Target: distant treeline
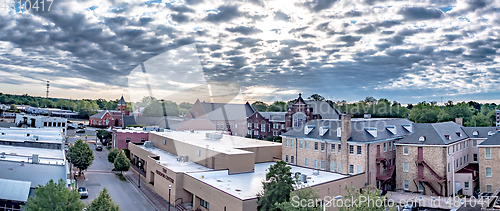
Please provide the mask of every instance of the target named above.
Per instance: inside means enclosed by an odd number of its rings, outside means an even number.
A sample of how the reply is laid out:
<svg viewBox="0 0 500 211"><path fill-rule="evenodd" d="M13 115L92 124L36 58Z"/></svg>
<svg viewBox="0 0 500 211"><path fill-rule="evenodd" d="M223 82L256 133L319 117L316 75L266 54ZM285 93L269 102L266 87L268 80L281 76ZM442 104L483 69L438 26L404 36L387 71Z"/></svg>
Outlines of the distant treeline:
<svg viewBox="0 0 500 211"><path fill-rule="evenodd" d="M79 100L55 98L46 98L30 96L26 94L22 95L13 95L0 93L0 104L17 105L29 105L34 107L47 108L58 108L78 112L79 116L86 119L90 116L97 113L98 110L112 110L116 109L119 99L114 100L96 99L98 100L85 99ZM130 112L140 107L145 107L150 104L144 111L144 116L154 116L159 115L155 106L162 103L162 101L149 97L144 97L140 102L134 103L127 102L127 108ZM170 101L164 101L165 107L168 110L167 114L173 116L185 113L191 108L192 104L188 103L182 103L178 105L174 102Z"/></svg>
<svg viewBox="0 0 500 211"><path fill-rule="evenodd" d="M306 100L323 101L328 102L333 106L340 109L345 113L349 113L353 118L361 118L366 114L370 114L372 118L407 118L412 121L418 123L433 123L438 122L453 121L457 118L463 118L465 126L471 127L476 126L495 126L496 122L496 115L495 110L500 108L495 103L491 103L482 104L474 101L454 103L450 100L443 105L438 105L434 102L428 102L424 101L415 105L411 104L407 104L407 106L403 106L398 102L382 98L378 100L372 97L366 97L365 99L355 103L348 103L344 100L335 102L327 99L318 94L313 94ZM286 111L287 107L295 102L294 99L289 101L277 101L271 104L267 104L260 101L255 101L252 105L257 111Z"/></svg>

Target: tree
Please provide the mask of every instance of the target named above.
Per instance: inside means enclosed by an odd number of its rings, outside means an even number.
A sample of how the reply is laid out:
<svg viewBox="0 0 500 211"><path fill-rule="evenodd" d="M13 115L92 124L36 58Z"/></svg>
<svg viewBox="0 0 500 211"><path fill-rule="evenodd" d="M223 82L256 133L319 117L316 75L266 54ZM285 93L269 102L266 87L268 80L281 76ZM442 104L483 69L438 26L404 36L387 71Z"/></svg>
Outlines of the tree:
<svg viewBox="0 0 500 211"><path fill-rule="evenodd" d="M143 114L144 117L163 117L165 114L161 102L154 100L144 109Z"/></svg>
<svg viewBox="0 0 500 211"><path fill-rule="evenodd" d="M282 112L286 111L287 107L287 104L285 102L279 101L277 101L275 102L268 107L267 107L266 111L269 112Z"/></svg>
<svg viewBox="0 0 500 211"><path fill-rule="evenodd" d="M89 145L85 143L80 139L76 141L75 145L69 148L68 158L71 163L76 167L79 169L79 174L80 176L82 170L86 170L92 163L94 159L94 154L92 150L89 146Z"/></svg>
<svg viewBox="0 0 500 211"><path fill-rule="evenodd" d="M10 106L10 110L16 111L17 109L16 105L15 104L11 104Z"/></svg>
<svg viewBox="0 0 500 211"><path fill-rule="evenodd" d="M116 149L111 150L108 154L108 161L112 163L114 163L116 157L120 151L121 150L114 148Z"/></svg>
<svg viewBox="0 0 500 211"><path fill-rule="evenodd" d="M128 171L128 168L129 170L131 164L129 159L128 159L123 151L119 151L119 152L114 160L114 170L121 171L121 173L124 171Z"/></svg>
<svg viewBox="0 0 500 211"><path fill-rule="evenodd" d="M468 121L465 122L465 126L468 127L484 127L491 126L492 122L491 124L490 119L481 113L477 113L479 114L472 116L472 118Z"/></svg>
<svg viewBox="0 0 500 211"><path fill-rule="evenodd" d="M293 180L291 174L291 167L287 166L284 161L277 161L275 165L270 166L269 171L266 175L266 181L262 182L264 191L258 194L258 202L259 210L267 211L268 210L280 210L276 207L276 203L280 203L289 201L291 191L293 190Z"/></svg>
<svg viewBox="0 0 500 211"><path fill-rule="evenodd" d="M319 199L318 191L310 187L306 187L308 188L303 188L298 190L292 191L290 197L290 201L278 203L276 206L278 209L288 211L321 211L322 209L321 207L316 204L316 200ZM305 206L300 206L301 202L305 202L301 204L307 205Z"/></svg>
<svg viewBox="0 0 500 211"><path fill-rule="evenodd" d="M260 112L265 112L267 108L267 104L261 101L257 101L253 103L252 104L251 106L256 110Z"/></svg>
<svg viewBox="0 0 500 211"><path fill-rule="evenodd" d="M97 130L97 136L103 144L107 142L107 140L112 138L111 133L109 131L105 130Z"/></svg>
<svg viewBox="0 0 500 211"><path fill-rule="evenodd" d="M88 206L87 204L87 211L119 211L121 210L119 206L115 203L114 202L108 192L107 188L105 186L101 191L98 197L93 200L92 201Z"/></svg>
<svg viewBox="0 0 500 211"><path fill-rule="evenodd" d="M307 98L308 100L319 101L325 101L325 98L322 96L318 94L312 94L311 96Z"/></svg>
<svg viewBox="0 0 500 211"><path fill-rule="evenodd" d="M35 191L36 198L30 196L27 202L22 208L26 211L43 211L47 210L68 211L79 211L84 209L85 205L80 199L80 194L75 190L70 190L66 187L66 183L62 178L56 184L52 179L43 186L39 185Z"/></svg>
<svg viewBox="0 0 500 211"><path fill-rule="evenodd" d="M381 191L377 189L370 186L368 186L362 189L362 192L358 189L353 187L348 189L347 185L345 188L347 191L349 193L342 198L349 199L362 199L362 198L366 199L381 200L381 202L385 201L387 197L387 195L383 196L379 196ZM385 211L387 207L383 207L384 203L383 203L379 203L383 205L379 207L375 203L371 202L367 200L362 203L358 201L358 203L354 206L348 207L344 206L337 209L340 211Z"/></svg>

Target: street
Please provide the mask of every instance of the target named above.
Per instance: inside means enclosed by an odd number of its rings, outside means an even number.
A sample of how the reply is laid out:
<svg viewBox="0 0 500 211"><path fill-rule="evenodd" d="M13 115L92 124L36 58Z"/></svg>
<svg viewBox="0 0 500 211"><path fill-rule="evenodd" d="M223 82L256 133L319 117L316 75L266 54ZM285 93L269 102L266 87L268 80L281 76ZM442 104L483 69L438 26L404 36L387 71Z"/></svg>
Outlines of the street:
<svg viewBox="0 0 500 211"><path fill-rule="evenodd" d="M108 191L114 202L118 204L122 210L141 211L139 210L149 211L156 210L145 197L128 181L122 181L110 170L113 169L113 164L108 162L107 157L108 152L104 147L103 151L95 151L95 144L88 144L94 150L95 156L93 163L85 173L85 180L81 179L77 181L77 187L85 187L88 189L89 197L81 200L86 204L88 204L99 195L100 191L105 187L109 190ZM81 137L74 137L68 137L68 142L73 143L78 139L85 140L85 136ZM94 141L95 139L95 135L91 137L90 134L87 139ZM128 172L124 172L124 174L134 174L129 171Z"/></svg>

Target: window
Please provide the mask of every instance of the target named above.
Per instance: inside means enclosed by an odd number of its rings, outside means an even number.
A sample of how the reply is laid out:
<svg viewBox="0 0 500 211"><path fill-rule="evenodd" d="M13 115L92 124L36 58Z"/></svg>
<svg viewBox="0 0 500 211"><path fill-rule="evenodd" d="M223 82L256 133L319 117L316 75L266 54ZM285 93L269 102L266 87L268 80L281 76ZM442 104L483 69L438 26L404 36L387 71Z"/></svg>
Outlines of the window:
<svg viewBox="0 0 500 211"><path fill-rule="evenodd" d="M44 122L44 127L47 127L48 126L47 122Z"/></svg>
<svg viewBox="0 0 500 211"><path fill-rule="evenodd" d="M450 155L450 147L447 148L448 152L448 155Z"/></svg>
<svg viewBox="0 0 500 211"><path fill-rule="evenodd" d="M409 170L409 163L407 162L402 163L404 164L403 167L404 172L408 172Z"/></svg>
<svg viewBox="0 0 500 211"><path fill-rule="evenodd" d="M492 177L492 169L489 167L487 167L486 170L486 177Z"/></svg>
<svg viewBox="0 0 500 211"><path fill-rule="evenodd" d="M478 161L478 154L473 154L473 161L476 162Z"/></svg>
<svg viewBox="0 0 500 211"><path fill-rule="evenodd" d="M285 162L288 163L288 155L285 155Z"/></svg>
<svg viewBox="0 0 500 211"><path fill-rule="evenodd" d="M266 124L261 124L261 132L265 132Z"/></svg>
<svg viewBox="0 0 500 211"><path fill-rule="evenodd" d="M341 144L338 144L338 152L340 155L341 151Z"/></svg>
<svg viewBox="0 0 500 211"><path fill-rule="evenodd" d="M318 142L314 142L314 150L318 150Z"/></svg>
<svg viewBox="0 0 500 211"><path fill-rule="evenodd" d="M457 158L455 164L456 164L456 168L458 168L459 164L459 162Z"/></svg>
<svg viewBox="0 0 500 211"><path fill-rule="evenodd" d="M320 163L320 167L323 171L325 168L325 161L323 160L322 159Z"/></svg>
<svg viewBox="0 0 500 211"><path fill-rule="evenodd" d="M448 172L450 172L451 168L450 163L448 163Z"/></svg>
<svg viewBox="0 0 500 211"><path fill-rule="evenodd" d="M250 130L248 130L247 134L250 135L252 134L252 131Z"/></svg>
<svg viewBox="0 0 500 211"><path fill-rule="evenodd" d="M130 138L126 138L126 143L129 143L131 139Z"/></svg>
<svg viewBox="0 0 500 211"><path fill-rule="evenodd" d="M354 146L353 145L349 145L349 154L354 154Z"/></svg>
<svg viewBox="0 0 500 211"><path fill-rule="evenodd" d="M254 135L259 135L259 131L257 130L255 130L254 133Z"/></svg>
<svg viewBox="0 0 500 211"><path fill-rule="evenodd" d="M335 144L332 143L331 146L331 153L335 153Z"/></svg>
<svg viewBox="0 0 500 211"><path fill-rule="evenodd" d="M295 139L291 139L291 147L293 148L295 143Z"/></svg>
<svg viewBox="0 0 500 211"><path fill-rule="evenodd" d="M385 153L387 151L387 147L386 143L383 143L383 148Z"/></svg>
<svg viewBox="0 0 500 211"><path fill-rule="evenodd" d="M389 144L389 151L393 150L392 149L392 142L387 143Z"/></svg>
<svg viewBox="0 0 500 211"><path fill-rule="evenodd" d="M166 139L164 139L163 144L166 145Z"/></svg>
<svg viewBox="0 0 500 211"><path fill-rule="evenodd" d="M408 190L409 188L409 181L408 180L404 180L404 190Z"/></svg>
<svg viewBox="0 0 500 211"><path fill-rule="evenodd" d="M422 182L420 180L418 183L418 190L419 192L423 192L424 191L424 187Z"/></svg>
<svg viewBox="0 0 500 211"><path fill-rule="evenodd" d="M330 171L334 172L335 170L335 166L336 168L335 162L330 162Z"/></svg>
<svg viewBox="0 0 500 211"><path fill-rule="evenodd" d="M362 150L361 146L357 146L357 154L360 155L362 154Z"/></svg>
<svg viewBox="0 0 500 211"><path fill-rule="evenodd" d="M58 122L57 125L57 127L61 127L61 122Z"/></svg>
<svg viewBox="0 0 500 211"><path fill-rule="evenodd" d="M393 150L396 150L395 141L392 142Z"/></svg>
<svg viewBox="0 0 500 211"><path fill-rule="evenodd" d="M358 174L362 173L362 169L361 165L357 165L357 174Z"/></svg>
<svg viewBox="0 0 500 211"><path fill-rule="evenodd" d="M294 164L294 156L290 156L291 165L292 164Z"/></svg>
<svg viewBox="0 0 500 211"><path fill-rule="evenodd" d="M208 210L209 208L209 203L206 201L202 199L200 199L200 205Z"/></svg>
<svg viewBox="0 0 500 211"><path fill-rule="evenodd" d="M285 129L284 126L284 124L281 124L281 129Z"/></svg>
<svg viewBox="0 0 500 211"><path fill-rule="evenodd" d="M299 148L303 148L303 140L299 140Z"/></svg>
<svg viewBox="0 0 500 211"><path fill-rule="evenodd" d="M200 157L201 155L201 150L197 150L197 156Z"/></svg>
<svg viewBox="0 0 500 211"><path fill-rule="evenodd" d="M491 148L485 148L485 159L491 159Z"/></svg>
<svg viewBox="0 0 500 211"><path fill-rule="evenodd" d="M464 182L464 189L468 190L469 188L469 182Z"/></svg>
<svg viewBox="0 0 500 211"><path fill-rule="evenodd" d="M326 146L325 148L326 144L327 143L321 143L321 151L325 151L325 150Z"/></svg>
<svg viewBox="0 0 500 211"><path fill-rule="evenodd" d="M248 124L248 128L251 128L252 127L252 123L249 122Z"/></svg>
<svg viewBox="0 0 500 211"><path fill-rule="evenodd" d="M469 154L467 154L466 156L467 160L466 158L467 162L469 162Z"/></svg>
<svg viewBox="0 0 500 211"><path fill-rule="evenodd" d="M460 161L460 166L463 165L463 161L461 156Z"/></svg>
<svg viewBox="0 0 500 211"><path fill-rule="evenodd" d="M305 149L309 149L308 141L307 140L303 141L305 142Z"/></svg>
<svg viewBox="0 0 500 211"><path fill-rule="evenodd" d="M306 121L306 116L305 114L301 112L296 112L298 113L293 114L292 119L292 123L293 123L292 127L297 127L302 124L302 123Z"/></svg>
<svg viewBox="0 0 500 211"><path fill-rule="evenodd" d="M304 162L305 162L304 166L307 167L309 166L309 159L307 158L306 157Z"/></svg>
<svg viewBox="0 0 500 211"><path fill-rule="evenodd" d="M65 127L65 123L63 121L62 126L63 127Z"/></svg>
<svg viewBox="0 0 500 211"><path fill-rule="evenodd" d="M314 168L317 169L318 167L318 160L315 159L314 162Z"/></svg>
<svg viewBox="0 0 500 211"><path fill-rule="evenodd" d="M486 188L486 192L488 193L492 193L492 186L491 185L487 185Z"/></svg>
<svg viewBox="0 0 500 211"><path fill-rule="evenodd" d="M341 172L341 164L339 161L337 164L337 172Z"/></svg>
<svg viewBox="0 0 500 211"><path fill-rule="evenodd" d="M466 141L465 143L465 147L468 148L469 146L468 142L469 144L469 141Z"/></svg>
<svg viewBox="0 0 500 211"><path fill-rule="evenodd" d="M147 139L143 138L142 137L141 142L145 142L146 140Z"/></svg>
<svg viewBox="0 0 500 211"><path fill-rule="evenodd" d="M349 174L353 174L354 172L354 165L350 164L349 167Z"/></svg>
<svg viewBox="0 0 500 211"><path fill-rule="evenodd" d="M473 140L473 144L472 142L473 147L477 147L477 140Z"/></svg>
<svg viewBox="0 0 500 211"><path fill-rule="evenodd" d="M403 153L404 155L408 155L408 146L403 146Z"/></svg>

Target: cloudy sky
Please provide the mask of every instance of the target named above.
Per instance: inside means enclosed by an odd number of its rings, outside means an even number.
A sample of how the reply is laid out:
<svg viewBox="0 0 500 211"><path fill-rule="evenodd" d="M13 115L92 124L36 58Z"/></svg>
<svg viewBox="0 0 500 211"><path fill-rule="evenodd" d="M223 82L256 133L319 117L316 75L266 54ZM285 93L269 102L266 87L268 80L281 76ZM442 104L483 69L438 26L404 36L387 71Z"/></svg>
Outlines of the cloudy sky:
<svg viewBox="0 0 500 211"><path fill-rule="evenodd" d="M379 0L246 0L236 1L187 0L175 1L161 0L147 1L89 0L55 0L49 11L28 11L16 4L13 11L0 10L0 91L4 93L26 94L45 96L45 81L50 80L52 97L117 99L123 94L129 101L150 94L160 97L191 96L195 93L216 95L205 88L197 89L212 83L212 87L230 87L227 95L237 95L244 101L262 100L267 102L294 99L300 91L305 95L318 93L332 100L357 101L369 96L394 100L404 103L414 103L425 100L470 100L500 102L500 69L498 51L500 47L500 0L423 0L401 1Z"/></svg>

